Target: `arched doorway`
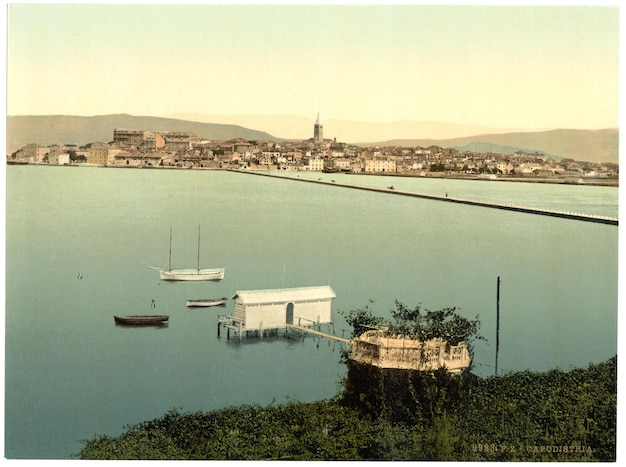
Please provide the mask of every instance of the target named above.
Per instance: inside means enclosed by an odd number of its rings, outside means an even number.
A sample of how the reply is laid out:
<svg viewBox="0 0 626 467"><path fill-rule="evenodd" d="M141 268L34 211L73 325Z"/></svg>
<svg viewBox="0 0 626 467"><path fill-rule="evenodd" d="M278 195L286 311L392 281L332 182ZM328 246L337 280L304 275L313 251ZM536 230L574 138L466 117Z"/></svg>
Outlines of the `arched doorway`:
<svg viewBox="0 0 626 467"><path fill-rule="evenodd" d="M293 323L294 317L294 304L291 302L287 304L286 315L286 323L289 324L295 324Z"/></svg>

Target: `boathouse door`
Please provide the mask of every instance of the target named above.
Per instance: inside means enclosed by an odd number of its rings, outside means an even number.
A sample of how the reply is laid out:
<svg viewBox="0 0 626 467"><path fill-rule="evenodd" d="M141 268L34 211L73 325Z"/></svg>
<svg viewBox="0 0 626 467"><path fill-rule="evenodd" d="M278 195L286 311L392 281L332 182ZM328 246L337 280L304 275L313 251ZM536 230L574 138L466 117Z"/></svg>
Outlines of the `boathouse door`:
<svg viewBox="0 0 626 467"><path fill-rule="evenodd" d="M295 324L293 323L294 317L294 304L291 302L287 304L286 315L286 323L289 324Z"/></svg>

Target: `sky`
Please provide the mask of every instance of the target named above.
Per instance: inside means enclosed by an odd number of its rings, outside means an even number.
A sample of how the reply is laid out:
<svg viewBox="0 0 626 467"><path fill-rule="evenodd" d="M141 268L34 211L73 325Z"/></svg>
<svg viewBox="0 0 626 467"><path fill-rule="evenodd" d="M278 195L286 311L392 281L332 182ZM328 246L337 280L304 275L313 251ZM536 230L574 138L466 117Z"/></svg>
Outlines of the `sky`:
<svg viewBox="0 0 626 467"><path fill-rule="evenodd" d="M8 3L6 115L98 115L118 113L157 116L186 113L213 115L291 115L315 118L319 111L324 118L372 122L410 120L535 129L567 128L588 129L619 127L619 8L609 3L599 7L581 4L538 6L493 4L430 6L410 3L391 6L368 4L197 4L182 5L158 3L127 5L117 3L97 4Z"/></svg>

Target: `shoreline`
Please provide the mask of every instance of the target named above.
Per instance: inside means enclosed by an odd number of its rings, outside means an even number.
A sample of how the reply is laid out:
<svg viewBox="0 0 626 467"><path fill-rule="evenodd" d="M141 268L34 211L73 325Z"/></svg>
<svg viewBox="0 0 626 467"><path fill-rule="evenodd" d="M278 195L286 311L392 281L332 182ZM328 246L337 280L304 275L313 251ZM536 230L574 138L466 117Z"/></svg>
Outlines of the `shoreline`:
<svg viewBox="0 0 626 467"><path fill-rule="evenodd" d="M424 175L409 173L388 172L382 173L372 173L336 172L352 176L362 176L360 175L388 177L462 180L486 182L536 183L567 185L619 187L619 177L614 178L570 177L516 177L504 175L499 175L494 178L476 175L444 174L436 172ZM25 165L55 167L84 167L128 169L151 169L174 170L218 170L238 172L261 173L274 172L278 174L285 173L299 173L299 171L270 170L272 169L263 170L220 167L186 167L130 166L118 166L112 165L106 166L70 163L61 165L53 165L42 163L7 162L6 165L27 166ZM317 173L331 175L335 172L325 172L301 171L305 173Z"/></svg>
<svg viewBox="0 0 626 467"><path fill-rule="evenodd" d="M572 177L554 178L548 177L544 178L534 177L515 177L500 175L494 178L484 177L473 175L437 175L431 174L423 176L418 174L396 173L386 173L382 174L376 173L365 173L361 174L349 173L345 173L348 175L361 175L382 176L406 178L446 179L491 182L531 183L537 183L567 185L594 186L604 186L619 187L619 178L594 178Z"/></svg>

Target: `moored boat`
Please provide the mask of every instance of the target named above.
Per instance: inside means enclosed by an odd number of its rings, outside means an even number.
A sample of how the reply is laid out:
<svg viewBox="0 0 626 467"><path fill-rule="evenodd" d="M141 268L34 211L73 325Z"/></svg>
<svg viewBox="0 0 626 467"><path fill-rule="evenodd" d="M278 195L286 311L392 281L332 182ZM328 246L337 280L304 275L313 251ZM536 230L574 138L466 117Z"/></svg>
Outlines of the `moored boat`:
<svg viewBox="0 0 626 467"><path fill-rule="evenodd" d="M161 280L174 281L199 281L220 280L224 278L224 268L216 268L212 269L187 269L165 270L159 270Z"/></svg>
<svg viewBox="0 0 626 467"><path fill-rule="evenodd" d="M198 244L197 267L196 269L171 269L171 254L172 232L170 228L169 266L167 270L150 266L151 269L155 269L159 271L160 277L161 280L172 281L210 281L221 280L224 278L225 268L220 268L200 269L200 227L198 227Z"/></svg>
<svg viewBox="0 0 626 467"><path fill-rule="evenodd" d="M169 315L132 315L128 316L114 316L115 324L132 325L162 325L167 323L169 319Z"/></svg>
<svg viewBox="0 0 626 467"><path fill-rule="evenodd" d="M221 298L207 299L191 299L186 301L186 307L204 307L221 306L225 304L227 300L226 296Z"/></svg>

